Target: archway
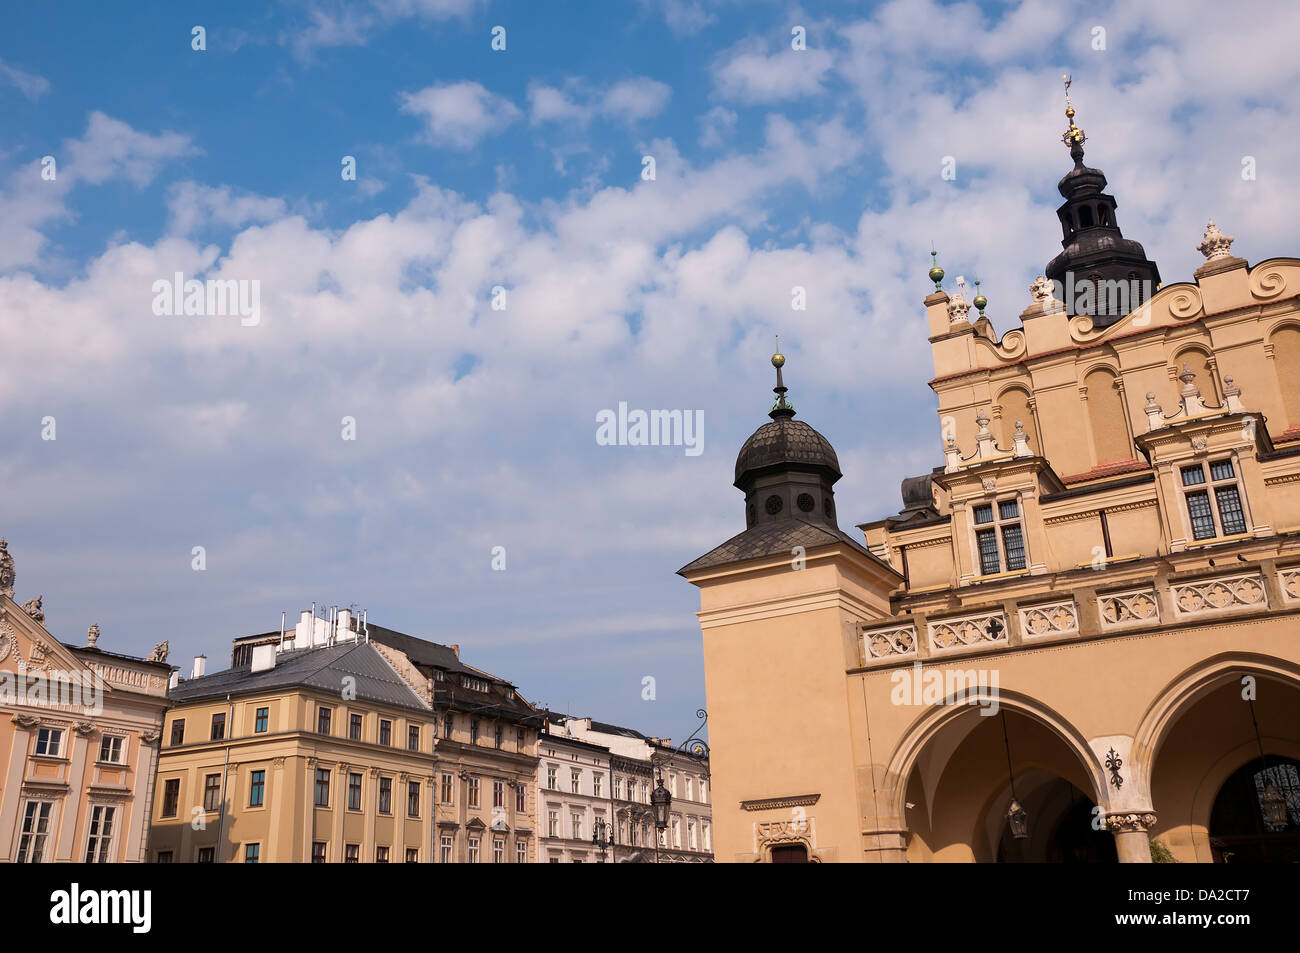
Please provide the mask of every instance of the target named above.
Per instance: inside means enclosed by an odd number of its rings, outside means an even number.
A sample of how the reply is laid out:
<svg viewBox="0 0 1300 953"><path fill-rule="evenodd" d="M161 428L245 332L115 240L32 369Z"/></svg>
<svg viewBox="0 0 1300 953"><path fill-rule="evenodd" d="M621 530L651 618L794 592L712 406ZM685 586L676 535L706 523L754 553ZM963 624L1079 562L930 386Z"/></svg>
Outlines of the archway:
<svg viewBox="0 0 1300 953"><path fill-rule="evenodd" d="M1300 762L1289 758L1262 758L1252 760L1235 771L1222 786L1213 804L1209 828L1210 844L1214 862L1300 862Z"/></svg>
<svg viewBox="0 0 1300 953"><path fill-rule="evenodd" d="M1113 836L1101 830L1095 807L1097 771L1087 748L1071 729L1062 730L1058 717L1026 700L1002 697L1002 711L989 718L970 706L945 708L922 717L899 750L898 769L906 767L904 792L899 808L909 837L907 852L909 860L951 862L1114 860ZM1008 815L1014 786L1014 798L1027 814L1026 837L1012 837Z"/></svg>

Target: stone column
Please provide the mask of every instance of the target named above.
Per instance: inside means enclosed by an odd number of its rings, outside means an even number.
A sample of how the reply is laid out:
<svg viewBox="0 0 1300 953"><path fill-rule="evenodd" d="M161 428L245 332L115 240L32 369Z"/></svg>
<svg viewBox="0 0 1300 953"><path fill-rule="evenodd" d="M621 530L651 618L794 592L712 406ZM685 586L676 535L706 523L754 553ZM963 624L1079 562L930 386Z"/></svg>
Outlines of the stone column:
<svg viewBox="0 0 1300 953"><path fill-rule="evenodd" d="M1150 844L1148 831L1157 822L1156 814L1148 812L1133 812L1107 815L1105 822L1107 828L1115 838L1119 863L1151 863Z"/></svg>

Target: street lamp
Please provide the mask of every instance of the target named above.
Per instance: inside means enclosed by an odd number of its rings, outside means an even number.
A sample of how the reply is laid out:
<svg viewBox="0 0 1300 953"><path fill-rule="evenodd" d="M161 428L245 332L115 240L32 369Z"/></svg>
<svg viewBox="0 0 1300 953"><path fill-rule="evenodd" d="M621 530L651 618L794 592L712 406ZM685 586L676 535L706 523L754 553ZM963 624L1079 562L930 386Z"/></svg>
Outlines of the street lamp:
<svg viewBox="0 0 1300 953"><path fill-rule="evenodd" d="M602 863L606 862L607 850L611 843L612 839L609 835L613 832L608 830L606 822L603 817L596 817L594 824L592 842Z"/></svg>
<svg viewBox="0 0 1300 953"><path fill-rule="evenodd" d="M656 863L659 863L659 851L660 835L668 828L668 819L671 803L671 794L664 786L662 775L662 763L658 769L656 786L651 796L652 805L656 830Z"/></svg>
<svg viewBox="0 0 1300 953"><path fill-rule="evenodd" d="M1007 732L1005 711L1001 712L1004 735L1004 746L1006 753L1011 794L1011 801L1006 815L1008 820L1013 839L1025 839L1028 835L1028 815L1016 798L1014 786L1014 776Z"/></svg>

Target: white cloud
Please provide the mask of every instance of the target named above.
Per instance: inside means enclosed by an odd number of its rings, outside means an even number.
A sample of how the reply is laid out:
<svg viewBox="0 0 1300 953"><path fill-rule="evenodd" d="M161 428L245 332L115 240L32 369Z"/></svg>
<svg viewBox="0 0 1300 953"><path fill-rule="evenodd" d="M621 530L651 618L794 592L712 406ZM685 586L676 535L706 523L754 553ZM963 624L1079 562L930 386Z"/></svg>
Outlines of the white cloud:
<svg viewBox="0 0 1300 953"><path fill-rule="evenodd" d="M376 32L406 20L413 19L435 22L457 18L466 18L486 4L486 0L370 0L366 2L347 2L343 0L310 0L305 5L306 25L282 32L279 43L289 46L300 60L311 58L318 49L367 45Z"/></svg>
<svg viewBox="0 0 1300 953"><path fill-rule="evenodd" d="M22 94L30 100L34 100L49 92L50 84L44 77L26 72L5 62L0 59L0 83L6 83L19 89Z"/></svg>
<svg viewBox="0 0 1300 953"><path fill-rule="evenodd" d="M566 122L585 125L598 116L632 123L655 116L663 111L671 97L671 86L648 77L640 76L617 82L602 91L594 89L584 80L573 78L567 80L562 88L535 83L529 86L530 121L534 124L550 122Z"/></svg>
<svg viewBox="0 0 1300 953"><path fill-rule="evenodd" d="M92 184L100 184L113 178L122 178L139 187L148 186L165 162L198 152L187 135L168 131L157 135L138 132L126 123L96 111L91 114L86 132L80 139L65 143L64 149L68 157L62 168L77 181Z"/></svg>
<svg viewBox="0 0 1300 953"><path fill-rule="evenodd" d="M699 140L700 145L705 148L718 148L726 143L734 131L738 120L738 113L720 106L714 106L700 120L702 130Z"/></svg>
<svg viewBox="0 0 1300 953"><path fill-rule="evenodd" d="M822 92L822 84L833 64L833 56L828 50L811 47L797 51L786 47L769 54L751 44L743 44L738 48L725 55L714 68L714 80L720 94L726 98L747 103L770 103L804 98Z"/></svg>
<svg viewBox="0 0 1300 953"><path fill-rule="evenodd" d="M250 222L266 222L282 217L287 209L283 199L238 192L229 186L211 187L190 181L173 184L168 191L169 231L178 234L187 235L208 223L236 229Z"/></svg>
<svg viewBox="0 0 1300 953"><path fill-rule="evenodd" d="M433 146L461 149L470 149L488 136L498 134L522 114L507 98L492 93L477 82L462 82L434 85L415 92L401 94L402 111L418 116L423 120L428 140Z"/></svg>
<svg viewBox="0 0 1300 953"><path fill-rule="evenodd" d="M630 121L653 117L663 110L671 97L671 89L667 84L645 77L615 83L600 101L600 110L603 115Z"/></svg>

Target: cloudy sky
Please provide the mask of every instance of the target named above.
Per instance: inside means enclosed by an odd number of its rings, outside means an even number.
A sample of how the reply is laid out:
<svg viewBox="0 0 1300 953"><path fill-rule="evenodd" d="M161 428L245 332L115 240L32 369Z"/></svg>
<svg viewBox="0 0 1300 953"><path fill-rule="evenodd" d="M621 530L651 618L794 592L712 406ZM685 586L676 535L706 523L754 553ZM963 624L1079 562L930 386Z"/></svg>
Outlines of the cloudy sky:
<svg viewBox="0 0 1300 953"><path fill-rule="evenodd" d="M1135 4L983 3L788 3L715 0L537 3L472 0L299 1L282 3L133 3L114 10L9 6L0 41L0 529L17 561L19 602L43 592L49 629L77 645L96 621L107 649L142 655L164 637L180 665L200 651L224 668L231 637L272 629L312 603L365 606L376 623L461 646L465 660L515 681L530 700L684 739L705 699L695 592L674 570L744 527L740 493L730 486L736 450L770 407L772 336L780 332L794 406L835 443L845 474L836 494L844 527L898 510L898 481L941 462L923 310L932 241L950 278L980 278L999 332L1014 326L1033 278L1060 248L1055 183L1068 168L1060 74L1070 72L1089 163L1107 172L1125 234L1143 242L1167 281L1190 280L1206 219L1214 217L1250 261L1296 253L1298 8L1289 1L1225 8L1209 0ZM703 449L597 445L596 415L623 402L630 408L703 411ZM154 283L174 276L258 282L259 316L156 314ZM506 570L492 569L493 547L505 547Z"/></svg>

